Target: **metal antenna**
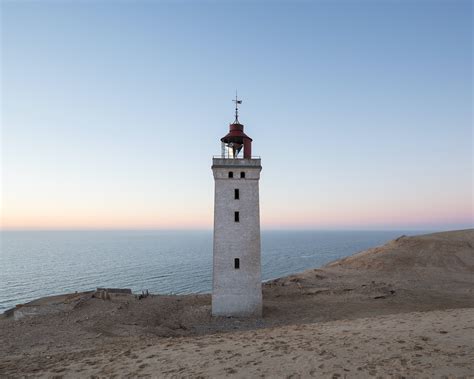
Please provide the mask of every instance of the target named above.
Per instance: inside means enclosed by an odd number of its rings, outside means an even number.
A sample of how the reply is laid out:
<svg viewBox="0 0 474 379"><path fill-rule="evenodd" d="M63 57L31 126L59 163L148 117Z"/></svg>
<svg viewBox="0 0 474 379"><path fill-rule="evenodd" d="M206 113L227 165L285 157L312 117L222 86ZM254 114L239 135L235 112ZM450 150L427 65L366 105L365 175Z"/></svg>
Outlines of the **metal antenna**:
<svg viewBox="0 0 474 379"><path fill-rule="evenodd" d="M238 116L238 105L241 104L242 104L242 100L239 100L237 94L237 89L236 92L236 99L231 101L235 102L235 119L234 123L239 123Z"/></svg>

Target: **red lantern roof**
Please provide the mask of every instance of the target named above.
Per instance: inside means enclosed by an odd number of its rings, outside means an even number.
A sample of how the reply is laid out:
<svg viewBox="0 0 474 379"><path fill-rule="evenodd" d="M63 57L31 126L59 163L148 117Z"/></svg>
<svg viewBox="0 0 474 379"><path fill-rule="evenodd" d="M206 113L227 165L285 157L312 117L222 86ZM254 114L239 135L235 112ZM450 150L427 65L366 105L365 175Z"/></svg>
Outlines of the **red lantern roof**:
<svg viewBox="0 0 474 379"><path fill-rule="evenodd" d="M239 123L233 123L229 125L229 133L221 139L222 142L227 143L234 143L243 144L244 139L247 139L251 141L253 140L243 132L244 127L245 126Z"/></svg>

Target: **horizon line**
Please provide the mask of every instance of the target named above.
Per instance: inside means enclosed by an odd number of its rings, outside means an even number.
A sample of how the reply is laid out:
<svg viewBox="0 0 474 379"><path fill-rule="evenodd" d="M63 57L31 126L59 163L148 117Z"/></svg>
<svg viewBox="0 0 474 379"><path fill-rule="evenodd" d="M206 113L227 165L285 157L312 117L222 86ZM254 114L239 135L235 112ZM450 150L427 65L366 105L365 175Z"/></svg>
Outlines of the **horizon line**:
<svg viewBox="0 0 474 379"><path fill-rule="evenodd" d="M439 232L461 230L469 230L474 229L474 225L472 226L460 226L456 228L448 227L436 227L432 226L420 227L411 227L363 228L354 228L348 227L332 228L300 227L302 228L289 227L277 228L273 227L265 228L261 228L261 231L319 231L323 232L340 231L401 231L424 232L428 231L433 232ZM162 232L170 231L191 231L213 232L213 228L132 228L134 227L126 228L107 227L99 228L85 228L81 227L69 228L45 228L28 227L24 228L0 228L0 232L58 232L62 231L67 232L106 231L114 232L112 231L164 231Z"/></svg>

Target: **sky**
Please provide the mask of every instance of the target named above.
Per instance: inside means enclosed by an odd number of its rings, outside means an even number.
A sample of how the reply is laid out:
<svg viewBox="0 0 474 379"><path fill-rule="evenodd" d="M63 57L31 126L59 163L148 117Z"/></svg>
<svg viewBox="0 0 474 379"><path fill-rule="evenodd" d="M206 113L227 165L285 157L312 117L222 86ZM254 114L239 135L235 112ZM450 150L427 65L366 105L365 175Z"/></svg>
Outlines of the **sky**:
<svg viewBox="0 0 474 379"><path fill-rule="evenodd" d="M236 88L243 101L239 115L247 134L253 138L253 154L263 157L260 190L261 223L263 229L407 229L442 230L473 227L474 223L473 181L472 66L473 13L471 1L178 1L2 1L1 6L1 228L6 229L212 229L213 199L212 155L220 154L220 142L233 118L233 100Z"/></svg>

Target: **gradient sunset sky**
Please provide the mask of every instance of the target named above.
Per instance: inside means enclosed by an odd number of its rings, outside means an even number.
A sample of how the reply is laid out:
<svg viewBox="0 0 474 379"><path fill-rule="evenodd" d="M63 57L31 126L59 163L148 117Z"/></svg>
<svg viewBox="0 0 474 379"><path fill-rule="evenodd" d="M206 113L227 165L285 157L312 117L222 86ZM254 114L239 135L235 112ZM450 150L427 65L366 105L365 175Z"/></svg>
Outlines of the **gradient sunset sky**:
<svg viewBox="0 0 474 379"><path fill-rule="evenodd" d="M233 98L236 88L243 99L240 118L253 142L253 153L262 157L261 212L262 228L347 229L451 229L473 227L472 32L472 1L258 1L252 2L172 1L1 1L2 228L50 229L77 228L213 228L213 182L210 157L220 152L220 140L233 118Z"/></svg>

